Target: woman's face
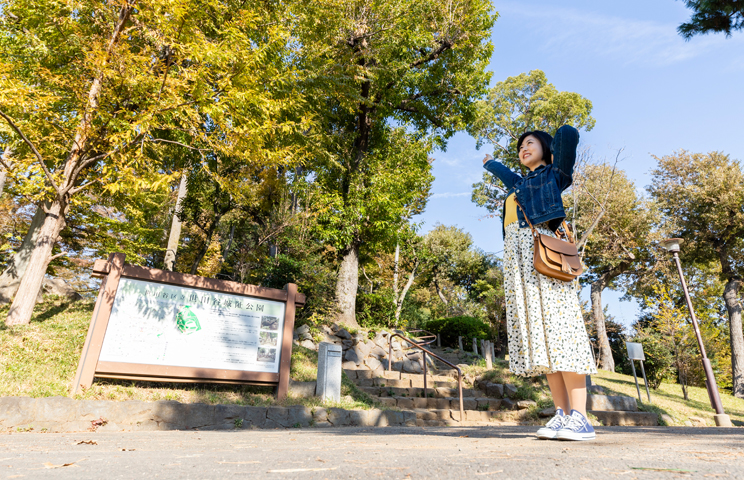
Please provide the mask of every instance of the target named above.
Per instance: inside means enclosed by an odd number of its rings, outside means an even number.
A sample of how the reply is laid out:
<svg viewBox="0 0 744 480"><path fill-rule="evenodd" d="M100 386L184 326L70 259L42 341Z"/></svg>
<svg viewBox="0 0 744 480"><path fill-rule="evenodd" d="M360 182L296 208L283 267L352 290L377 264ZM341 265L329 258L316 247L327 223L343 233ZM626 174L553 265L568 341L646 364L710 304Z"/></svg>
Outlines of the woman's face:
<svg viewBox="0 0 744 480"><path fill-rule="evenodd" d="M546 165L546 163L543 159L543 152L542 145L536 137L530 135L525 137L518 151L520 162L532 171L542 165Z"/></svg>

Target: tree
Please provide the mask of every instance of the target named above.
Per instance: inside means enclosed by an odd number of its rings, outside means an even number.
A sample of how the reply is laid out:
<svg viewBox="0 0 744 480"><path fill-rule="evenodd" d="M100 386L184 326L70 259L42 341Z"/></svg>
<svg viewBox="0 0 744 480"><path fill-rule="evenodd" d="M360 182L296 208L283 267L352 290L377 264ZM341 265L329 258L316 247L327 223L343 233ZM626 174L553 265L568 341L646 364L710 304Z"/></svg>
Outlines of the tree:
<svg viewBox="0 0 744 480"><path fill-rule="evenodd" d="M295 72L276 59L285 55L288 39L285 23L277 20L280 11L269 4L206 0L198 3L185 0L104 2L99 0L85 0L74 5L46 0L4 0L0 25L0 116L12 132L12 138L0 131L0 143L18 145L12 165L3 165L15 179L26 183L25 192L37 202L50 202L19 291L8 314L7 324L27 323L55 244L66 225L66 218L84 190L106 196L131 189L140 190L171 182L177 174L160 170L151 161L164 143L193 149L174 136L192 138L198 135L203 147L237 156L248 162L285 162L293 156L288 148L265 148L269 139L307 129L308 116L286 114L302 104L293 90ZM145 181L147 171L161 174ZM202 127L207 117L213 128Z"/></svg>
<svg viewBox="0 0 744 480"><path fill-rule="evenodd" d="M492 145L494 158L514 170L520 170L524 173L524 168L519 161L516 146L519 136L526 131L541 130L551 132L566 124L589 131L593 128L595 121L591 116L592 102L576 93L565 91L559 91L547 81L546 75L541 70L534 70L526 74L521 74L498 83L490 90L487 99L478 102L478 115L469 130L478 141L478 146L488 143ZM500 215L504 192L500 186L500 182L492 174L484 172L482 181L473 185L472 199L477 205L486 207L490 212Z"/></svg>
<svg viewBox="0 0 744 480"><path fill-rule="evenodd" d="M444 147L447 138L470 122L474 115L473 101L484 93L489 77L485 70L491 55L490 30L495 20L489 0L426 2L410 0L352 1L323 0L296 3L293 13L298 20L295 34L302 46L302 69L313 74L306 84L313 109L323 123L315 139L319 146L316 163L310 167L316 174L323 195L315 198L325 239L336 248L341 259L337 283L338 321L355 327L355 306L358 284L360 248L391 247L402 221L428 189L430 173L423 163L434 146ZM388 175L384 168L394 167L396 175ZM396 160L384 162L383 157Z"/></svg>
<svg viewBox="0 0 744 480"><path fill-rule="evenodd" d="M687 7L694 10L690 21L682 24L677 29L679 33L687 40L691 39L694 35L725 32L726 37L730 37L732 32L744 28L744 3L740 0L683 0Z"/></svg>
<svg viewBox="0 0 744 480"><path fill-rule="evenodd" d="M740 163L719 152L704 154L693 154L682 150L672 155L656 158L658 165L652 172L652 183L648 188L663 214L661 227L669 235L683 238L685 243L681 253L683 263L691 261L700 264L707 264L714 260L721 265L720 278L725 284L723 296L728 315L731 351L733 394L744 399L744 334L742 330L742 306L740 293L744 271L744 176Z"/></svg>
<svg viewBox="0 0 744 480"><path fill-rule="evenodd" d="M600 368L615 372L614 357L605 326L602 293L606 287L615 287L621 278L637 277L643 274L648 263L652 261L649 247L655 238L652 229L654 221L652 210L649 204L637 196L634 183L628 179L624 171L604 162L598 165L582 164L575 170L573 187L570 195L566 195L566 202L570 207L567 212L579 237L577 245L581 252L583 260L588 269L580 281L591 284L591 301L592 317L598 341L598 362Z"/></svg>

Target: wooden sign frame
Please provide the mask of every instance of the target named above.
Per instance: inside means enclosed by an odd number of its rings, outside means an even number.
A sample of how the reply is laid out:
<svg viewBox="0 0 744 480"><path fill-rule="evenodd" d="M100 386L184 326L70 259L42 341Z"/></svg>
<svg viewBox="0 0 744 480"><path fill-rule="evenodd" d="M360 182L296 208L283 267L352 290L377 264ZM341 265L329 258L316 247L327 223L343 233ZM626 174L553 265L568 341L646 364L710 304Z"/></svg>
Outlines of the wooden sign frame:
<svg viewBox="0 0 744 480"><path fill-rule="evenodd" d="M292 283L285 285L283 290L261 287L239 283L125 264L125 254L115 252L106 260L96 260L92 275L103 278L72 388L72 395L77 394L81 388L90 388L95 377L163 382L248 384L274 386L279 399L286 397L289 383L295 312L297 307L301 308L305 304L306 296L297 292L297 286ZM285 315L278 373L256 372L246 371L99 361L100 355L119 284L122 278L136 279L154 283L164 284L281 302L285 303Z"/></svg>

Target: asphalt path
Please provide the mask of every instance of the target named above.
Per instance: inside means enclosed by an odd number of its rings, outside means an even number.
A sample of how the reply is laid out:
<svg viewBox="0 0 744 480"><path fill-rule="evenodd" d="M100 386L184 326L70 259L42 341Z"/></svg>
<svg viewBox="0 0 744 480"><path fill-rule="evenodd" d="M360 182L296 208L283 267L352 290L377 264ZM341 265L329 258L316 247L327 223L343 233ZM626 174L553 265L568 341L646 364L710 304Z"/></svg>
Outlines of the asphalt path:
<svg viewBox="0 0 744 480"><path fill-rule="evenodd" d="M590 479L744 478L744 428L609 427L597 429L597 439L592 442L568 442L539 440L534 437L535 427L499 427L359 428L111 433L69 433L65 434L19 433L0 435L0 479L208 479L256 478L283 479L367 478L418 479L430 478L475 479L485 478Z"/></svg>

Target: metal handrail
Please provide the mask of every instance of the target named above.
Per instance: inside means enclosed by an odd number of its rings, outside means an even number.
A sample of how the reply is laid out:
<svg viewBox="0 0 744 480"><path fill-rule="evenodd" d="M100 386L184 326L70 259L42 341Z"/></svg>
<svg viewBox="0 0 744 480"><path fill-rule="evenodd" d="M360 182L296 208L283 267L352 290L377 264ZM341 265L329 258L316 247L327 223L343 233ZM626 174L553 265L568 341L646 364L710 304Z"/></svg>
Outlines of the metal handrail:
<svg viewBox="0 0 744 480"><path fill-rule="evenodd" d="M419 345L429 345L435 342L437 338L437 335L425 330L421 329L416 329L414 330L409 330L408 333L415 333L422 332L426 334L421 336L415 336L416 339L419 340ZM425 338L427 341L423 341Z"/></svg>
<svg viewBox="0 0 744 480"><path fill-rule="evenodd" d="M396 336L422 350L423 352L423 365L424 387L424 397L428 399L427 382L427 370L426 353L455 369L458 373L458 386L460 415L460 422L464 422L464 413L462 387L462 372L460 368L423 347L424 343L416 343L409 338L397 333L390 334L389 343L388 370L390 373L393 361L392 352L392 338Z"/></svg>

